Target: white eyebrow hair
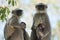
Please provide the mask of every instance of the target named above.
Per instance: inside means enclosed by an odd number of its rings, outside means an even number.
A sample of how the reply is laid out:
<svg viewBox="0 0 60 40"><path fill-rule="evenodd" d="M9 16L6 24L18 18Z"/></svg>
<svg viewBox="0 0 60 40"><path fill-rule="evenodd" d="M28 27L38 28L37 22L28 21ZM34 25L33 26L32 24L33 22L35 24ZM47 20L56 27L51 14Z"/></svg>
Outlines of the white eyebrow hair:
<svg viewBox="0 0 60 40"><path fill-rule="evenodd" d="M41 11L37 11L37 13L46 13L46 9L45 11L43 10L39 10Z"/></svg>

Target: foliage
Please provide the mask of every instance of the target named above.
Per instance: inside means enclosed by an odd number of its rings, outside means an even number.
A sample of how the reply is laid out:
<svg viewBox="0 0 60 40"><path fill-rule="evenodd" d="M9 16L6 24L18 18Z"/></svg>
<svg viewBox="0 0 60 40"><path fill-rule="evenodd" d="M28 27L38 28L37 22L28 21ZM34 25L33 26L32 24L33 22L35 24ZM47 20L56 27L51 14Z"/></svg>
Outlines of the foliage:
<svg viewBox="0 0 60 40"><path fill-rule="evenodd" d="M12 6L16 5L16 1L14 0L7 0L9 5L11 4Z"/></svg>
<svg viewBox="0 0 60 40"><path fill-rule="evenodd" d="M7 7L3 6L5 7L0 7L0 20L4 21L4 20L8 19L6 17L8 16L10 12L9 7ZM13 6L17 5L16 4L16 1L14 0L5 0L8 1L9 6L11 4Z"/></svg>
<svg viewBox="0 0 60 40"><path fill-rule="evenodd" d="M6 21L6 16L9 15L10 11L9 8L5 7L0 7L0 20L4 21L5 19Z"/></svg>

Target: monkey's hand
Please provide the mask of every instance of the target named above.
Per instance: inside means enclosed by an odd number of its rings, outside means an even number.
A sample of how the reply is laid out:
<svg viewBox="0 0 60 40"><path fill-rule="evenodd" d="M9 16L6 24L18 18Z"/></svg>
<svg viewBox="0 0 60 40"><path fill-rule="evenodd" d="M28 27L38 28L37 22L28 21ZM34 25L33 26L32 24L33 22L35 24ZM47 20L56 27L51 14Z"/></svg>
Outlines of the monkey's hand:
<svg viewBox="0 0 60 40"><path fill-rule="evenodd" d="M10 24L14 27L11 28L18 29L25 29L26 28L26 24L23 22L19 23L21 24L17 23L19 24Z"/></svg>
<svg viewBox="0 0 60 40"><path fill-rule="evenodd" d="M41 32L39 32L39 35L42 37L45 35Z"/></svg>
<svg viewBox="0 0 60 40"><path fill-rule="evenodd" d="M45 34L41 39L45 38L49 33L49 32Z"/></svg>

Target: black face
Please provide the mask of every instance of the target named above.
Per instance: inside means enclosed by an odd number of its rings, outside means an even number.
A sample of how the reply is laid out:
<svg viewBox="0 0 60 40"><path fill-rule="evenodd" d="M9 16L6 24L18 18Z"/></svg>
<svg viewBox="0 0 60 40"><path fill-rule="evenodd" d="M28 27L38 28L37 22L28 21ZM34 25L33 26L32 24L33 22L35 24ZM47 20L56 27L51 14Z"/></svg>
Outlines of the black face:
<svg viewBox="0 0 60 40"><path fill-rule="evenodd" d="M22 22L21 21L21 26L25 28L26 28L26 23Z"/></svg>
<svg viewBox="0 0 60 40"><path fill-rule="evenodd" d="M42 31L44 31L45 25L41 23L41 24L38 25L38 28Z"/></svg>
<svg viewBox="0 0 60 40"><path fill-rule="evenodd" d="M36 7L37 10L45 10L47 7L48 6L42 3L39 4L37 4Z"/></svg>
<svg viewBox="0 0 60 40"><path fill-rule="evenodd" d="M23 22L21 22L21 25L25 25L25 26L27 25Z"/></svg>
<svg viewBox="0 0 60 40"><path fill-rule="evenodd" d="M21 16L23 11L24 10L19 9L15 9L17 10L13 10L12 13L12 14L16 14L17 16Z"/></svg>

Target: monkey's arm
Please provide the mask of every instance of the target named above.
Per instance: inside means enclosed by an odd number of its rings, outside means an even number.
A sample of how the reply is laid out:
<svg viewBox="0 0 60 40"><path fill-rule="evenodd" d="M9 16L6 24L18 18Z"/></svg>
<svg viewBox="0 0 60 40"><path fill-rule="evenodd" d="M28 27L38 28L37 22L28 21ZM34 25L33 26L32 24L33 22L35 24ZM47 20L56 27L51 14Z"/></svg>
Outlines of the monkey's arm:
<svg viewBox="0 0 60 40"><path fill-rule="evenodd" d="M42 38L44 35L40 30L39 34Z"/></svg>
<svg viewBox="0 0 60 40"><path fill-rule="evenodd" d="M25 27L24 25L23 26L21 25L21 23L18 22L18 19L15 18L11 19L10 25L12 26L12 28L16 28L16 29L24 29ZM21 27L22 26L22 27Z"/></svg>
<svg viewBox="0 0 60 40"><path fill-rule="evenodd" d="M4 34L5 40L6 40L11 36L14 31L15 30L11 28L8 22L7 24L6 22L4 30Z"/></svg>
<svg viewBox="0 0 60 40"><path fill-rule="evenodd" d="M4 33L5 40L6 40L11 37L15 30L14 27L9 23L11 22L9 22L5 24Z"/></svg>
<svg viewBox="0 0 60 40"><path fill-rule="evenodd" d="M12 26L11 24L11 28L20 29L24 29L27 28L23 25L19 24L15 25L17 24L13 24Z"/></svg>
<svg viewBox="0 0 60 40"><path fill-rule="evenodd" d="M10 21L9 23L5 25L4 31L4 35L6 40L10 38L11 36L12 38L12 36L15 32L18 28L19 29L24 28L19 24L20 25L16 24L12 24L12 22L10 25ZM9 24L9 25L8 26L8 24Z"/></svg>

